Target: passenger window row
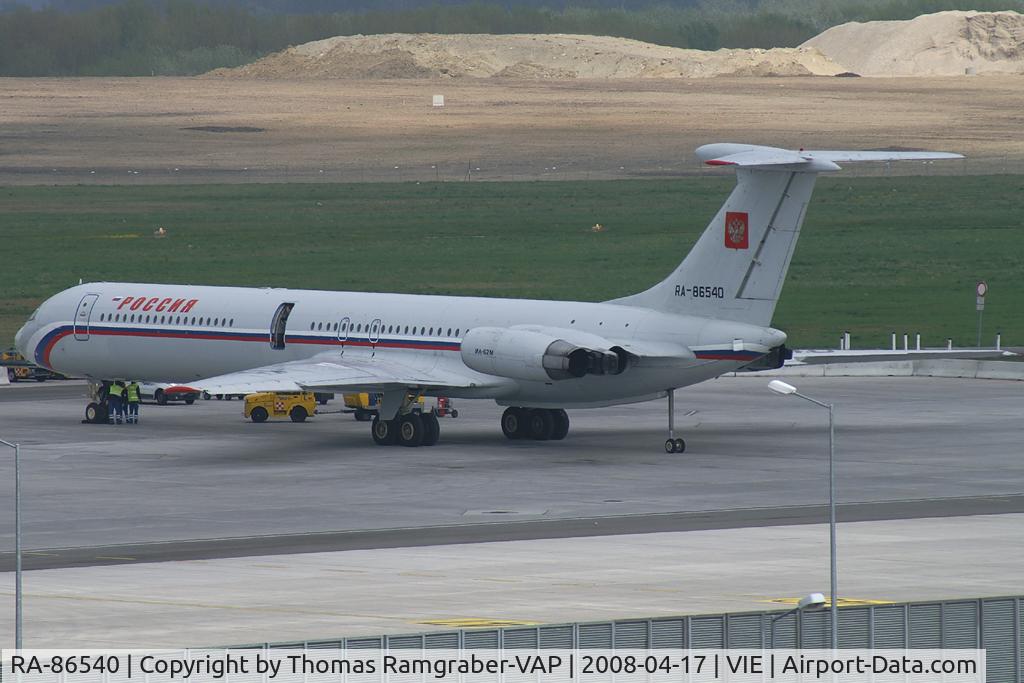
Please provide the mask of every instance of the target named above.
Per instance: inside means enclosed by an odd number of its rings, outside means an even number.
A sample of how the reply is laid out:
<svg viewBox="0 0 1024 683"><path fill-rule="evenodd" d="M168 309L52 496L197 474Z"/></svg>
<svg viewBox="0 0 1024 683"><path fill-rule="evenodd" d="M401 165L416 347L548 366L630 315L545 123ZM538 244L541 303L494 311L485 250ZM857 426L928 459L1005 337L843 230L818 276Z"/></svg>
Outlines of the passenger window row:
<svg viewBox="0 0 1024 683"><path fill-rule="evenodd" d="M460 337L461 328L449 328L418 326L389 325L385 326L381 323L378 334L394 334L428 336L435 336ZM338 332L340 327L340 332L353 333L371 332L371 325L359 323L353 324L349 322L343 323L310 322L310 331L319 331Z"/></svg>
<svg viewBox="0 0 1024 683"><path fill-rule="evenodd" d="M164 324L215 327L233 327L234 319L187 316L149 315L120 313L100 314L100 322L121 322L147 324Z"/></svg>

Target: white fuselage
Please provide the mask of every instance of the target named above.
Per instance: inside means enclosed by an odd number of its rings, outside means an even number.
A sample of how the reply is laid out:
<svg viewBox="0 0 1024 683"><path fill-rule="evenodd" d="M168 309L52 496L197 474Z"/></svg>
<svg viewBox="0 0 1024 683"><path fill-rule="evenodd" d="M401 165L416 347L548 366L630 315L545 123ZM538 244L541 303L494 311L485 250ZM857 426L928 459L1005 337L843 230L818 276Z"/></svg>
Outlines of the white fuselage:
<svg viewBox="0 0 1024 683"><path fill-rule="evenodd" d="M18 334L16 344L27 358L64 374L105 380L128 379L183 383L334 351L342 358L374 356L400 362L413 360L418 369L447 369L478 380L480 385L437 392L456 397L494 398L501 404L541 407L588 407L651 399L668 389L690 385L736 369L761 355L743 350L734 339L771 348L783 343L786 335L774 329L723 320L671 314L617 304L305 290L92 282L67 289L46 301ZM697 357L680 365L639 364L618 375L594 375L548 382L497 378L472 371L461 361L461 340L468 330L479 327L511 327L517 325L535 325L597 335L615 343L644 342L682 344ZM271 348L271 328L275 313L283 303L294 304L287 321L283 348Z"/></svg>

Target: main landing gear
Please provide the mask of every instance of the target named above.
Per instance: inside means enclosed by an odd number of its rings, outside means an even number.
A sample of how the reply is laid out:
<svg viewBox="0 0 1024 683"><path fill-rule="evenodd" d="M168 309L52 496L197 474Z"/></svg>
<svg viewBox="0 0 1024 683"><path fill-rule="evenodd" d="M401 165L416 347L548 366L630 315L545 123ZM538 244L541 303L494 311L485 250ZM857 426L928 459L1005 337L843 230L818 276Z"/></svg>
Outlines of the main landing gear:
<svg viewBox="0 0 1024 683"><path fill-rule="evenodd" d="M674 432L674 389L667 389L668 405L668 428L669 436L664 445L666 453L683 453L686 447L685 442L682 438L676 438Z"/></svg>
<svg viewBox="0 0 1024 683"><path fill-rule="evenodd" d="M566 411L561 409L550 409L511 407L504 411L501 420L502 431L508 439L560 440L565 438L569 430L570 422Z"/></svg>
<svg viewBox="0 0 1024 683"><path fill-rule="evenodd" d="M382 446L402 445L407 447L432 446L436 444L440 435L440 425L437 416L432 412L410 412L390 420L382 420L378 415L374 417L371 426L371 434L375 443Z"/></svg>

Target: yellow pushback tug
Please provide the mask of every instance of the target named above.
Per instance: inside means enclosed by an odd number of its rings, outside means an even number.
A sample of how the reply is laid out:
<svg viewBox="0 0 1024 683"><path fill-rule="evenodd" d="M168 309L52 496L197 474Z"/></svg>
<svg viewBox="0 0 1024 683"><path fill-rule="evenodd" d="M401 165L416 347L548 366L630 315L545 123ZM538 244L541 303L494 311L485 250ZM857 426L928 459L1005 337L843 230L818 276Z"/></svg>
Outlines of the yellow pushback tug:
<svg viewBox="0 0 1024 683"><path fill-rule="evenodd" d="M294 422L303 422L310 416L315 415L317 400L313 392L289 393L262 392L246 395L243 416L257 423L262 423L271 418L289 418Z"/></svg>

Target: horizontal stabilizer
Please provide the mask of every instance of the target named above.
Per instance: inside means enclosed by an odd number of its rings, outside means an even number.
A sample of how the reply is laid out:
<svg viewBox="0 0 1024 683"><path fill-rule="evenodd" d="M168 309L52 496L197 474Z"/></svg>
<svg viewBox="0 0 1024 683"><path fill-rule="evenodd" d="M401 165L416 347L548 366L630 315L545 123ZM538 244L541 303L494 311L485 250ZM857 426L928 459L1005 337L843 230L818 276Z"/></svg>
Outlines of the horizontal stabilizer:
<svg viewBox="0 0 1024 683"><path fill-rule="evenodd" d="M708 165L725 165L747 167L774 166L795 164L800 165L807 164L808 160L796 152L779 148L746 145L727 143L716 143L699 147L696 151L697 156Z"/></svg>
<svg viewBox="0 0 1024 683"><path fill-rule="evenodd" d="M819 172L840 170L836 162L873 162L943 160L963 158L960 154L942 152L854 151L789 150L765 146L729 143L712 143L696 149L697 156L708 165L727 165L748 168L773 168Z"/></svg>
<svg viewBox="0 0 1024 683"><path fill-rule="evenodd" d="M848 363L940 359L958 359L991 360L1012 358L1020 354L1004 349L959 349L920 349L899 350L877 349L849 350L794 350L792 360L786 363L787 367L803 365L821 365L837 363Z"/></svg>
<svg viewBox="0 0 1024 683"><path fill-rule="evenodd" d="M955 153L923 151L910 151L906 152L892 151L800 151L799 155L811 159L823 159L834 162L868 162L891 161L940 160L963 159L963 155Z"/></svg>

